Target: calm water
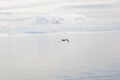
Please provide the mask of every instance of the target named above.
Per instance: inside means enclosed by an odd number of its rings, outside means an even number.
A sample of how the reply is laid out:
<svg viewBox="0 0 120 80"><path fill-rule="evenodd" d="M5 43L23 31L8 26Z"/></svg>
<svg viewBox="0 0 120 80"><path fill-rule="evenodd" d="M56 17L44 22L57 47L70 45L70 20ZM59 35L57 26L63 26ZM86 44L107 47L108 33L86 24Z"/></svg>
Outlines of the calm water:
<svg viewBox="0 0 120 80"><path fill-rule="evenodd" d="M1 34L0 37L0 80L119 80L120 78L120 48L120 36L120 32L106 32L102 31L104 32L86 32L66 33L57 33L29 34L15 34L17 35ZM70 43L64 42L61 41L62 38L68 38L70 41Z"/></svg>

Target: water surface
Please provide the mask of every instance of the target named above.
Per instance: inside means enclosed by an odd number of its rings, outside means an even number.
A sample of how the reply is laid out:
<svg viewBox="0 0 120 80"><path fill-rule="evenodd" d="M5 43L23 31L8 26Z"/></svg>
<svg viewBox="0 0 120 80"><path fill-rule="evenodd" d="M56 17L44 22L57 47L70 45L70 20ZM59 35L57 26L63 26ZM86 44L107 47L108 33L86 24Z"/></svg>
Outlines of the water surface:
<svg viewBox="0 0 120 80"><path fill-rule="evenodd" d="M119 70L120 64L120 40L119 35L120 37L120 32L108 32L105 31L101 32L79 32L57 33L53 33L33 34L19 34L15 35L9 34L1 34L0 37L0 79L3 80L119 80L120 78L120 68ZM64 42L61 41L62 38L66 38L70 40L70 43Z"/></svg>

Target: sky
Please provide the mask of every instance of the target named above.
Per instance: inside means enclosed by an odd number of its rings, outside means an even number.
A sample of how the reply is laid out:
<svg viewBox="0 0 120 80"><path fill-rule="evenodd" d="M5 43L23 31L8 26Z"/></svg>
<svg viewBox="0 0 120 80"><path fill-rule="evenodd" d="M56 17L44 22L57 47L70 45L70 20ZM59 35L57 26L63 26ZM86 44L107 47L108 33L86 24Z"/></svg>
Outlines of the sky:
<svg viewBox="0 0 120 80"><path fill-rule="evenodd" d="M119 31L120 29L120 4L119 6L120 2L119 0L0 0L0 30L1 34L3 32L49 32L54 31L52 32L63 31L83 31L88 30L86 31L93 30L97 31L102 30L115 30Z"/></svg>

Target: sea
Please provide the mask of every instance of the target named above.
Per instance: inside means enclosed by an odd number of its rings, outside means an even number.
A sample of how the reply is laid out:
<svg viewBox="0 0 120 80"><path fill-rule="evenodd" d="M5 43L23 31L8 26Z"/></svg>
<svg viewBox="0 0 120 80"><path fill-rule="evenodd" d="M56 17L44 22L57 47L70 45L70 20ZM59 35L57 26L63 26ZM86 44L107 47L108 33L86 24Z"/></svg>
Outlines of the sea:
<svg viewBox="0 0 120 80"><path fill-rule="evenodd" d="M44 33L40 33L12 34L0 34L0 80L120 80L120 32L118 31L92 31L88 32L85 31L81 32L74 32ZM66 39L70 41L64 41L61 39Z"/></svg>

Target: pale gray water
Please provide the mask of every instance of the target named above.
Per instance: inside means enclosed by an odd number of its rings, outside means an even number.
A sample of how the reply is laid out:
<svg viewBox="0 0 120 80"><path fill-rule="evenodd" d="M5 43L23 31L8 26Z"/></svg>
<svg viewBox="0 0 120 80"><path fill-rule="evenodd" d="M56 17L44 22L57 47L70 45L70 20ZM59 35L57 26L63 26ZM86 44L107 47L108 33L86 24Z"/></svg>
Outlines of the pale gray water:
<svg viewBox="0 0 120 80"><path fill-rule="evenodd" d="M104 32L85 32L65 33L53 33L33 34L18 34L14 35L6 34L1 34L0 37L0 80L120 80L120 68L119 70L120 64L120 32L106 32L102 31ZM70 43L65 42L61 42L62 37L63 38L68 38L70 41Z"/></svg>

